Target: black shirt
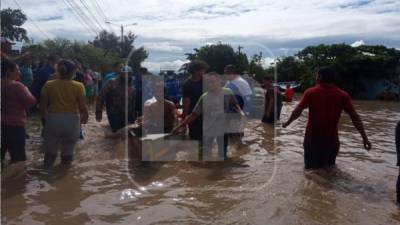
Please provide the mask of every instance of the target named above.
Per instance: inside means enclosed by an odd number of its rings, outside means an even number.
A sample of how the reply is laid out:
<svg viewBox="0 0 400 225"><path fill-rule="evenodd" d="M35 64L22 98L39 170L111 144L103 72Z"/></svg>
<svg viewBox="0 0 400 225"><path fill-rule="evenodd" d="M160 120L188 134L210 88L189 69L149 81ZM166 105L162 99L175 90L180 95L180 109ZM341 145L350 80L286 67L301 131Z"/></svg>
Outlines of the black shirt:
<svg viewBox="0 0 400 225"><path fill-rule="evenodd" d="M182 94L183 98L190 98L190 103L189 112L187 113L191 113L200 97L203 93L203 89L202 80L196 81L192 81L191 79L187 79L183 86Z"/></svg>
<svg viewBox="0 0 400 225"><path fill-rule="evenodd" d="M203 87L202 83L203 83L202 79L198 81L192 81L191 79L187 79L183 86L182 93L183 98L190 98L190 103L189 110L188 114L192 113L193 109L203 93ZM191 138L191 139L200 140L202 139L202 116L200 115L193 121L189 125L189 134Z"/></svg>

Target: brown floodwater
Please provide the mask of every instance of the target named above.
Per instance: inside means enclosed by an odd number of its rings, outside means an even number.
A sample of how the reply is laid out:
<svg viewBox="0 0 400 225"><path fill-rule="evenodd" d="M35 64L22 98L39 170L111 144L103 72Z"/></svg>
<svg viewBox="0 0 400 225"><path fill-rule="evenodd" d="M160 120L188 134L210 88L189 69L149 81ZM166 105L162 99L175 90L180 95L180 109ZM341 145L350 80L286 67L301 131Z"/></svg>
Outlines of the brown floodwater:
<svg viewBox="0 0 400 225"><path fill-rule="evenodd" d="M1 214L2 224L25 224L29 225L44 224L58 225L69 224L262 224L346 224L381 225L400 224L400 209L395 203L395 184L399 170L395 165L396 161L394 134L395 123L400 119L400 111L399 102L355 101L354 103L362 118L373 146L370 152L363 150L360 136L349 120L347 114L342 117L340 127L341 151L337 159L337 169L304 172L302 143L306 118L306 112L301 118L286 129L263 124L254 119L249 121L243 143L229 146L229 155L231 159L226 162L201 163L191 162L171 162L153 163L131 168L126 155L124 140L105 138L106 122L98 124L91 117L89 124L84 126L85 139L78 144L75 161L70 169L56 166L52 171L41 170L41 165L43 158L40 148L39 126L37 120L31 122L29 132L31 138L27 140L27 149L29 160L25 165L21 164L10 165L2 170ZM286 119L296 102L284 104L282 118Z"/></svg>

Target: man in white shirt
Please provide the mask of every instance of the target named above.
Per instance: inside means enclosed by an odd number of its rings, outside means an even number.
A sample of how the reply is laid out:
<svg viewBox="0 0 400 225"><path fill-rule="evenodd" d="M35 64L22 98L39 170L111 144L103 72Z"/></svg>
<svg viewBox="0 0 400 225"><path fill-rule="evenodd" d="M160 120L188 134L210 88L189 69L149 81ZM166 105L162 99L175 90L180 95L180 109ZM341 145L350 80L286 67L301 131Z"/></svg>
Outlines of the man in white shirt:
<svg viewBox="0 0 400 225"><path fill-rule="evenodd" d="M244 79L238 74L237 73L235 67L232 65L227 65L224 69L224 73L228 81L227 82L225 86L227 88L231 89L237 99L239 105L244 112L247 116L250 114L252 97L253 93L248 82Z"/></svg>
<svg viewBox="0 0 400 225"><path fill-rule="evenodd" d="M236 68L232 65L227 65L224 69L224 73L228 81L224 87L231 89L241 109L247 117L250 114L252 105L252 97L253 93L249 83L238 74L237 73ZM240 125L235 129L238 132L234 132L240 137L243 137L244 133L244 128L246 124L246 118L242 118L240 121Z"/></svg>

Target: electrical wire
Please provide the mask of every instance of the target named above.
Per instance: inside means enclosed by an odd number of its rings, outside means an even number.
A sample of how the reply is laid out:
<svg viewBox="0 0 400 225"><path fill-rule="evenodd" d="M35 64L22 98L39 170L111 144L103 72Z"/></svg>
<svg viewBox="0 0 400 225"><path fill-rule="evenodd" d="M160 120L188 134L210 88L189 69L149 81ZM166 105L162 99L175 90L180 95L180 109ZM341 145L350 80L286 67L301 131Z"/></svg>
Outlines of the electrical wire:
<svg viewBox="0 0 400 225"><path fill-rule="evenodd" d="M44 35L47 39L51 39L49 35L42 30L34 21L35 20L33 20L25 13L24 13L29 21L34 25L39 32L43 34L43 37ZM14 2L21 11L24 12L22 8L18 2L16 1L18 0L13 0Z"/></svg>

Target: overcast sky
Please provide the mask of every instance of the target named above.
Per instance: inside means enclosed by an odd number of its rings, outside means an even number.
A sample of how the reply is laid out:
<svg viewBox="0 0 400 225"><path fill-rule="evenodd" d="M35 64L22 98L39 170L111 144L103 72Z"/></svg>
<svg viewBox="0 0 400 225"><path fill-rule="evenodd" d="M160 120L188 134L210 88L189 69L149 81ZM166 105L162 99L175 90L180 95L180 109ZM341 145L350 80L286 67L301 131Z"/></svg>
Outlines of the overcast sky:
<svg viewBox="0 0 400 225"><path fill-rule="evenodd" d="M220 41L224 43L230 43L235 49L240 44L244 51L250 56L261 51L265 57L265 64L270 63L276 57L293 54L297 51L309 45L339 43L345 43L357 45L364 44L383 44L390 47L400 48L400 0L224 0L96 0L2 0L2 9L7 7L18 8L17 2L28 17L38 26L29 21L24 24L29 36L39 41L47 37L60 37L81 40L91 40L101 27L119 33L121 29L116 25L105 24L105 20L118 24L138 23L138 26L127 26L124 31L132 31L139 36L135 46L143 46L149 51L149 57L144 63L152 72L158 72L160 68L178 68L185 60L185 53L192 52L193 48ZM82 20L76 15L84 16Z"/></svg>

